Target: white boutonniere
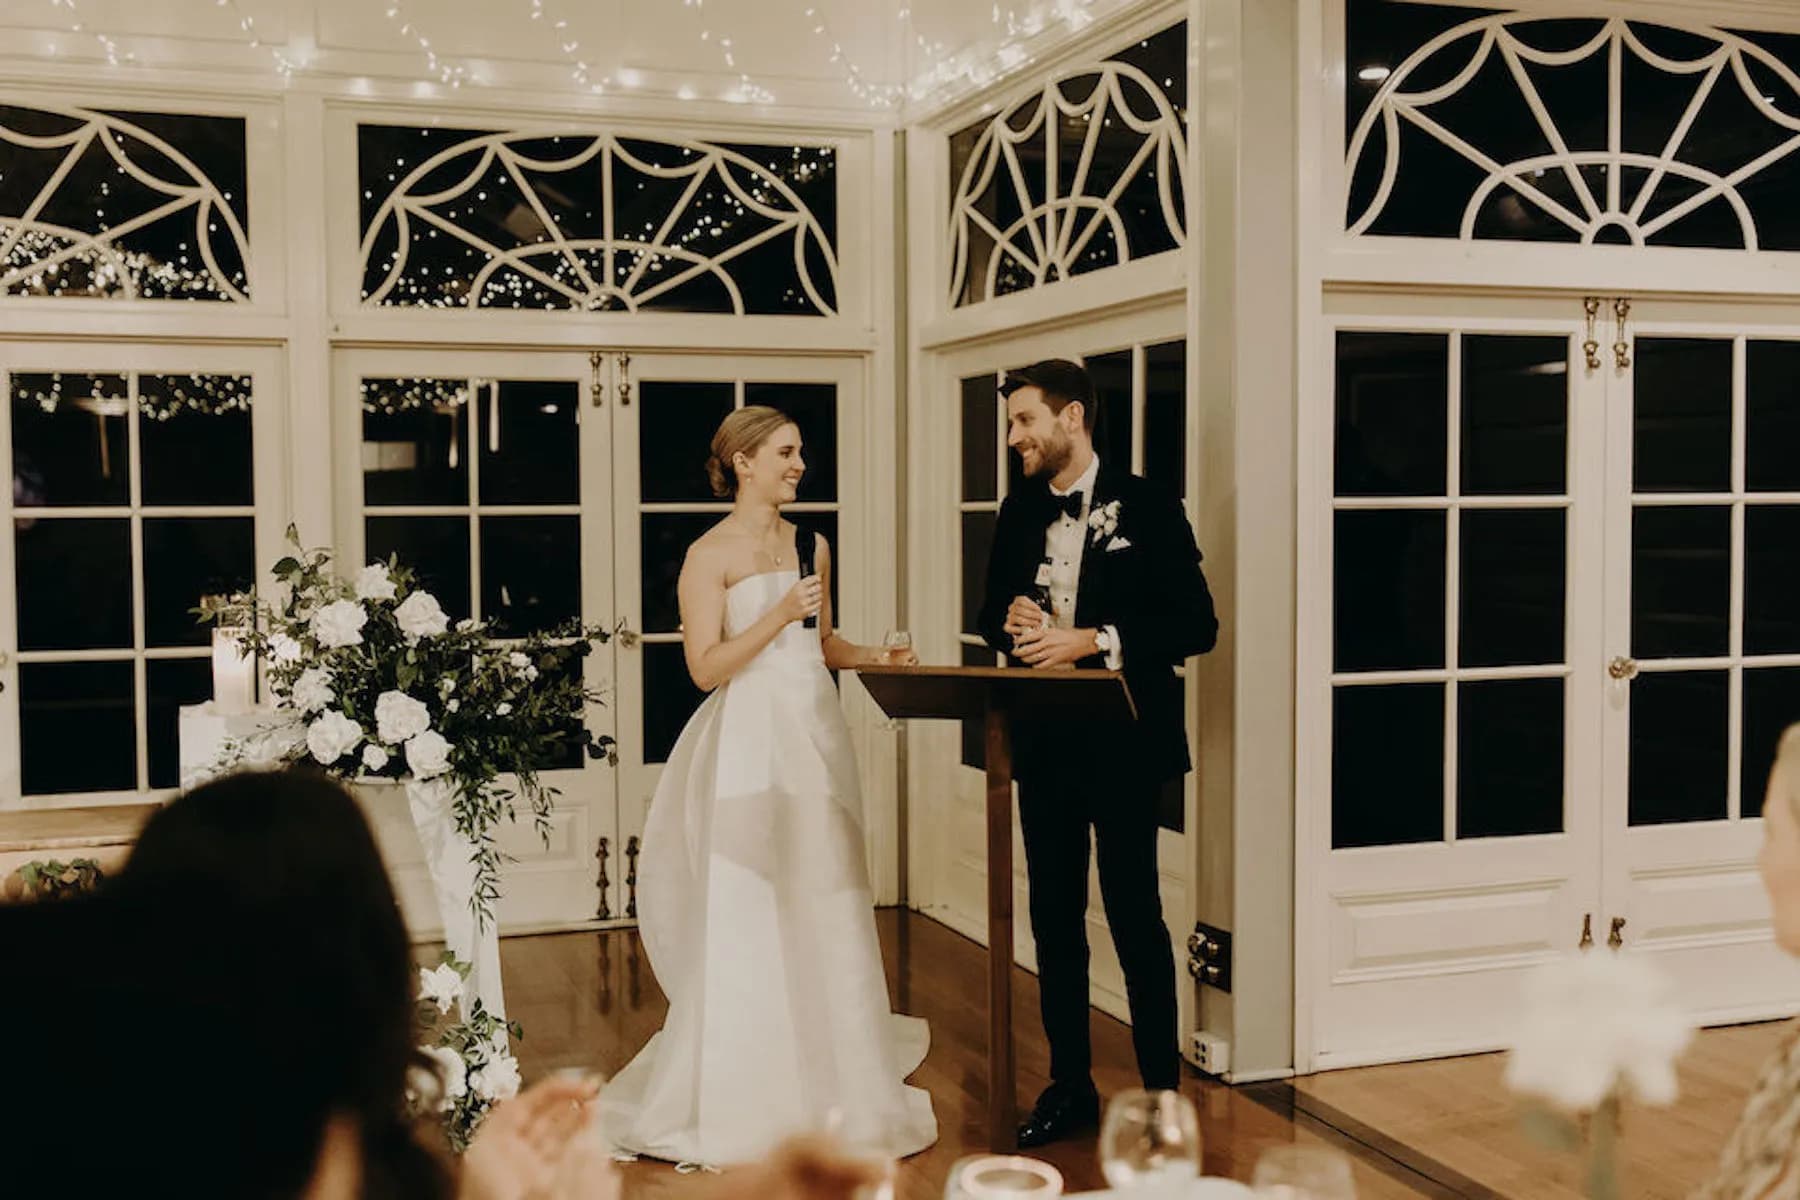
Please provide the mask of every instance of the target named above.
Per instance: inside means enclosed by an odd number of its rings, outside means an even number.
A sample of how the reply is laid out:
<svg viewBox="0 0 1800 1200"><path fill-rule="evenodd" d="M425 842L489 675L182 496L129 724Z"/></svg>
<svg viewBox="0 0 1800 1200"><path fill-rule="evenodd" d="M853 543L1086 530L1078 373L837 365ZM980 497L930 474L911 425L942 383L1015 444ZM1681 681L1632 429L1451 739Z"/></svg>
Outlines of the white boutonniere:
<svg viewBox="0 0 1800 1200"><path fill-rule="evenodd" d="M1091 543L1097 544L1115 534L1118 526L1121 504L1117 499L1092 507L1088 517ZM1115 548L1109 545L1108 550Z"/></svg>
<svg viewBox="0 0 1800 1200"><path fill-rule="evenodd" d="M1123 537L1114 537L1104 546L1105 552L1117 552L1129 548L1132 544L1129 540Z"/></svg>

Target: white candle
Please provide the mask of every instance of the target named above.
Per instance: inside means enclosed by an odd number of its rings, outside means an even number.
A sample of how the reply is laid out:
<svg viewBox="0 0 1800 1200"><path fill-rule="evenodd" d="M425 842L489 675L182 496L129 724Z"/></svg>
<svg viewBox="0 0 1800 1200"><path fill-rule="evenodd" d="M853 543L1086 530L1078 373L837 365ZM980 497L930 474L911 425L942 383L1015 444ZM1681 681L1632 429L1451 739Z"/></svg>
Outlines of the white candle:
<svg viewBox="0 0 1800 1200"><path fill-rule="evenodd" d="M243 654L238 629L215 627L212 634L213 705L220 715L239 715L250 711L254 707L255 684L255 660Z"/></svg>

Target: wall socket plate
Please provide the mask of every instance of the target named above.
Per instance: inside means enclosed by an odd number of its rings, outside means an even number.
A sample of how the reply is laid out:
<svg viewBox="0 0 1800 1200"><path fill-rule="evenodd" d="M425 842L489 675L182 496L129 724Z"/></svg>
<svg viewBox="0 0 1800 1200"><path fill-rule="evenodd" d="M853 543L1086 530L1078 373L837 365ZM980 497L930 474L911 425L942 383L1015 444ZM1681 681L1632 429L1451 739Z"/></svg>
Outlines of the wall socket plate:
<svg viewBox="0 0 1800 1200"><path fill-rule="evenodd" d="M1230 1069L1230 1043L1222 1036L1200 1029L1191 1036L1191 1060L1202 1073L1223 1077Z"/></svg>

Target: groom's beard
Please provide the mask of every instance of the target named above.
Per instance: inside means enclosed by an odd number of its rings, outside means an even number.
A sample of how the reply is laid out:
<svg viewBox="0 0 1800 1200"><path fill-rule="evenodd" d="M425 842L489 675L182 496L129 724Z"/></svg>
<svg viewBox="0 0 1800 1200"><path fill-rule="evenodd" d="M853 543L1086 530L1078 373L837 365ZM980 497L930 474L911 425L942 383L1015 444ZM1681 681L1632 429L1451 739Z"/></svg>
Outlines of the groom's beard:
<svg viewBox="0 0 1800 1200"><path fill-rule="evenodd" d="M1036 467L1028 471L1028 476L1033 478L1046 476L1053 477L1062 471L1073 458L1073 440L1059 428L1050 439L1037 442L1034 447L1038 455Z"/></svg>

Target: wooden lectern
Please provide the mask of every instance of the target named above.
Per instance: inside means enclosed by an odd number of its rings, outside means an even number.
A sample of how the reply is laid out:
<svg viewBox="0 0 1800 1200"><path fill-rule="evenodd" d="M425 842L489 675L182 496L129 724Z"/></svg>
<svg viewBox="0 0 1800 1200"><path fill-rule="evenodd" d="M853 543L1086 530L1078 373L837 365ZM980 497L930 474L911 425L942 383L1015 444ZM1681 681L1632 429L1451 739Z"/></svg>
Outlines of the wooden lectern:
<svg viewBox="0 0 1800 1200"><path fill-rule="evenodd" d="M864 687L889 718L975 719L985 722L987 823L989 1002L989 1140L994 1151L1016 1148L1016 1089L1012 1029L1013 897L1011 720L1015 718L1118 721L1135 720L1135 707L1122 674L1103 670L1045 670L989 667L871 666L857 669Z"/></svg>

